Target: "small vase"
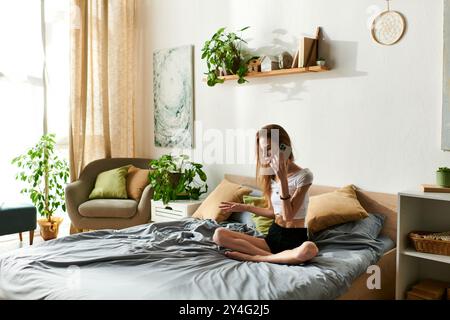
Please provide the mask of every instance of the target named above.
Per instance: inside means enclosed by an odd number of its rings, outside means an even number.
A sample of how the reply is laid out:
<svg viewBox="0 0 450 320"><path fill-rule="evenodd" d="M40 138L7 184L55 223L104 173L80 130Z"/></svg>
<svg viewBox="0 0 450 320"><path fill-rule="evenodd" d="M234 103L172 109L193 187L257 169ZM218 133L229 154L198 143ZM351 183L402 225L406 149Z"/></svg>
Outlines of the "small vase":
<svg viewBox="0 0 450 320"><path fill-rule="evenodd" d="M450 187L450 172L441 171L437 171L436 174L436 184L442 187Z"/></svg>

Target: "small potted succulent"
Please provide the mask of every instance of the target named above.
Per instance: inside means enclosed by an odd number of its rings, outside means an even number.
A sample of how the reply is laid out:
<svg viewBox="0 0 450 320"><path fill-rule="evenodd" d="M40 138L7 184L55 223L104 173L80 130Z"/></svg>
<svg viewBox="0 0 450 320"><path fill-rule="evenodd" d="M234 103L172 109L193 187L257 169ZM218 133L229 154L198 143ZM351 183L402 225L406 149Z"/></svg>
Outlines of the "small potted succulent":
<svg viewBox="0 0 450 320"><path fill-rule="evenodd" d="M320 56L316 62L317 66L324 67L326 64L326 60L323 58L321 57Z"/></svg>
<svg viewBox="0 0 450 320"><path fill-rule="evenodd" d="M436 175L436 181L437 185L444 187L450 187L450 168L446 167L441 167L437 170Z"/></svg>

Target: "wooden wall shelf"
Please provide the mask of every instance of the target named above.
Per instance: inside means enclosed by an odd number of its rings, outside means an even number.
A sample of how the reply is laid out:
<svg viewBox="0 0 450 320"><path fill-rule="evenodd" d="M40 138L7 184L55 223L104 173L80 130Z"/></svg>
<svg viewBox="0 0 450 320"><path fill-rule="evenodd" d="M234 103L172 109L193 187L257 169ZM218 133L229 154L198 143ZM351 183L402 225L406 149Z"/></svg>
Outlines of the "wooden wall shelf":
<svg viewBox="0 0 450 320"><path fill-rule="evenodd" d="M330 70L328 67L318 66L311 66L313 67L298 68L284 69L276 70L265 72L258 72L248 73L245 77L246 79L268 77L285 75L296 74L307 73L311 73L326 72ZM237 80L239 76L233 75L227 76L221 76L220 79L224 79L225 81L232 80ZM206 79L203 80L206 81Z"/></svg>

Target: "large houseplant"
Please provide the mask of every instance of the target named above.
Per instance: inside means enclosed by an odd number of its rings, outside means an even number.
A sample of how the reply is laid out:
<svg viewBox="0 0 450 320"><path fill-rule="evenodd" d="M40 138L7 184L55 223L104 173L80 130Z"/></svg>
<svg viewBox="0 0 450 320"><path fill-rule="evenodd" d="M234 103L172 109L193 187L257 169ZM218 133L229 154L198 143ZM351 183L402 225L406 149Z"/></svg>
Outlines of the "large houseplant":
<svg viewBox="0 0 450 320"><path fill-rule="evenodd" d="M150 161L150 167L149 178L150 184L154 191L153 200L162 200L165 205L171 200L186 199L198 199L202 194L207 192L208 188L206 183L207 177L205 173L202 169L203 165L188 160L188 156L184 155L177 156L167 155L163 155L158 159Z"/></svg>
<svg viewBox="0 0 450 320"><path fill-rule="evenodd" d="M248 71L247 62L242 53L242 44L247 42L233 32L226 32L224 28L220 28L212 37L212 38L206 41L202 49L202 59L206 60L208 70L206 74L208 86L213 86L218 83L222 83L225 81L219 77L222 75L228 75L230 74L238 76L238 83L243 83L247 81L244 77ZM238 31L241 32L249 28L248 26Z"/></svg>
<svg viewBox="0 0 450 320"><path fill-rule="evenodd" d="M55 152L55 134L47 134L42 136L35 146L32 147L23 154L13 159L12 163L18 166L21 171L16 175L16 179L24 182L28 185L20 191L28 195L40 214L43 218L38 220L41 235L44 240L48 240L56 238L58 234L59 226L62 221L62 217L55 217L54 214L60 208L65 212L65 199L64 186L67 182L69 175L69 168L67 163L64 159L60 159Z"/></svg>

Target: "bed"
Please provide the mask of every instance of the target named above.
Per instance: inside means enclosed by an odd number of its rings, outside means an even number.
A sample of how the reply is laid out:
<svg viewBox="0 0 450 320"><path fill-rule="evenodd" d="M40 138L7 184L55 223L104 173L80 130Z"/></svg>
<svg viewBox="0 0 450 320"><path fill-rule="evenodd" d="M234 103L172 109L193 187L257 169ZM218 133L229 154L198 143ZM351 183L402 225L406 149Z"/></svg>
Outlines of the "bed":
<svg viewBox="0 0 450 320"><path fill-rule="evenodd" d="M397 239L397 196L393 194L370 192L358 189L357 194L358 199L367 212L377 212L386 216L381 234L394 241L395 247L385 252L380 258L376 264L380 268L381 274L381 289L372 290L367 288L367 280L371 274L363 273L354 280L349 288L341 295L336 299L343 300L395 300L396 245ZM258 188L256 181L254 177L226 174L225 178L233 182L249 186L253 188ZM339 188L327 186L312 185L309 192L311 196L334 191Z"/></svg>
<svg viewBox="0 0 450 320"><path fill-rule="evenodd" d="M324 232L316 241L322 252L308 263L297 266L235 261L227 258L223 255L224 250L213 243L211 239L215 229L221 226L256 236L258 232L244 224L228 221L219 224L212 220L201 220L189 218L178 221L147 224L120 230L102 230L78 234L46 242L31 248L27 248L0 255L0 299L7 299L208 299L250 300L293 299L394 299L395 249L386 248L380 239L355 239L334 229ZM386 217L382 232L385 239L391 238L393 248L395 239L395 196L359 191L358 198L367 211L381 213ZM381 267L381 289L369 290L366 285L366 268L375 263ZM254 181L247 177L226 175L231 181L254 186ZM311 190L312 195L334 190L330 187L313 186ZM339 247L329 239L340 239Z"/></svg>

